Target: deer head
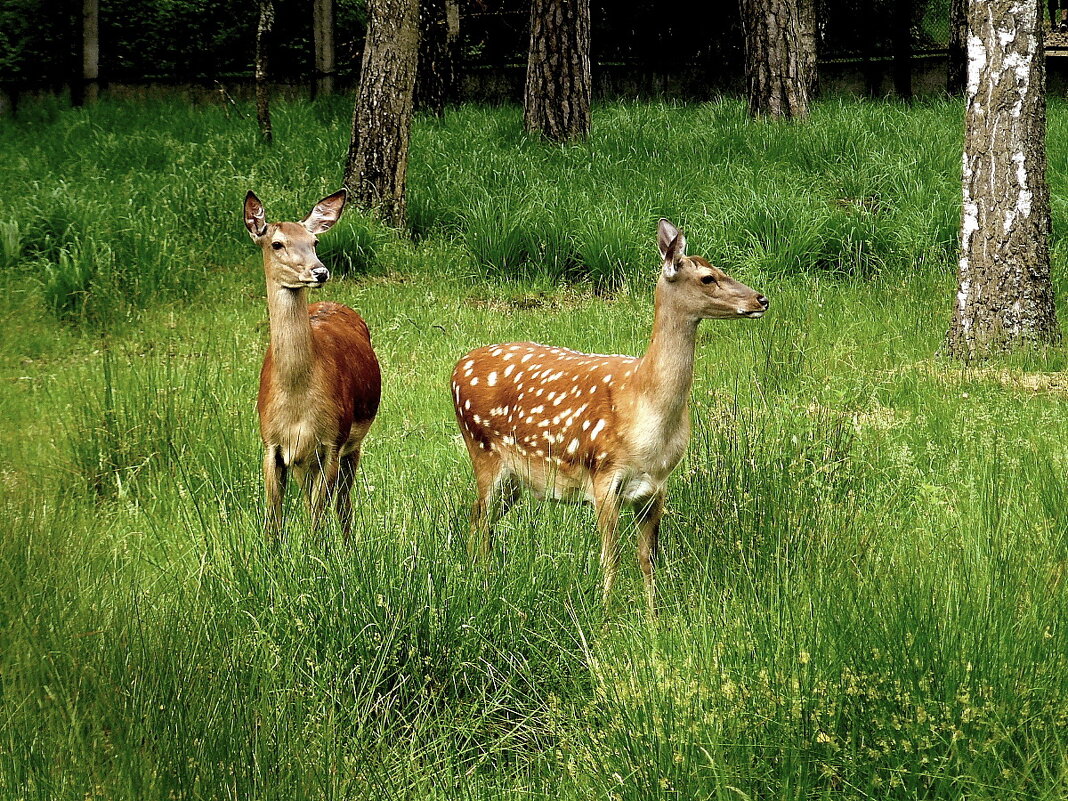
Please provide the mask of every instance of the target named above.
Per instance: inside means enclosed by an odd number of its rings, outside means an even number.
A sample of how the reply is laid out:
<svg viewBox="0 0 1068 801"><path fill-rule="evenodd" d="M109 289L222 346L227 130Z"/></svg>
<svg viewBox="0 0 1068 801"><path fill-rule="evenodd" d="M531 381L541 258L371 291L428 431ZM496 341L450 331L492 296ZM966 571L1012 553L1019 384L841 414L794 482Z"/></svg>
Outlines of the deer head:
<svg viewBox="0 0 1068 801"><path fill-rule="evenodd" d="M266 223L264 207L252 190L247 193L244 208L245 225L252 239L263 250L264 268L268 282L293 290L320 286L329 279L329 272L316 255L317 237L332 227L340 217L345 205L347 193L344 188L319 201L300 223L289 222Z"/></svg>
<svg viewBox="0 0 1068 801"><path fill-rule="evenodd" d="M670 297L675 314L680 314L692 320L711 319L732 319L740 317L758 318L769 308L769 301L765 296L729 276L722 270L701 257L686 256L686 238L669 220L661 218L658 230L658 244L662 259L662 279L658 288L658 296L662 293L664 301Z"/></svg>

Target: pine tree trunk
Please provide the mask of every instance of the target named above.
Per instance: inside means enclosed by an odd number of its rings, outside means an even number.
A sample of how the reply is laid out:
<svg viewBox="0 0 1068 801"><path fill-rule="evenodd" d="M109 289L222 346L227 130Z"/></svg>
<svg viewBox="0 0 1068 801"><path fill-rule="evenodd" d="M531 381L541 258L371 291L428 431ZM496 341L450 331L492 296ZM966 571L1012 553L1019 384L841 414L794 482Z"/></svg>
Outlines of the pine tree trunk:
<svg viewBox="0 0 1068 801"><path fill-rule="evenodd" d="M793 119L804 118L808 113L810 88L814 85L816 72L814 0L741 0L741 14L745 52L747 90L750 115L754 117L787 118Z"/></svg>
<svg viewBox="0 0 1068 801"><path fill-rule="evenodd" d="M950 0L949 35L947 50L947 92L952 95L959 96L963 94L966 86L967 70L966 42L967 38L967 0Z"/></svg>
<svg viewBox="0 0 1068 801"><path fill-rule="evenodd" d="M419 43L419 0L371 0L360 82L354 110L352 133L345 175L345 185L357 206L373 212L395 227L403 227L406 214L405 187Z"/></svg>
<svg viewBox="0 0 1068 801"><path fill-rule="evenodd" d="M315 78L313 82L313 96L331 95L334 90L335 58L334 35L334 0L312 0L313 10L313 44L315 59Z"/></svg>
<svg viewBox="0 0 1068 801"><path fill-rule="evenodd" d="M559 142L586 138L590 133L591 78L590 55L590 0L532 0L530 22L531 33L524 101L524 126L527 131L539 133L549 140Z"/></svg>
<svg viewBox="0 0 1068 801"><path fill-rule="evenodd" d="M82 20L80 49L81 53L81 74L72 91L72 105L79 106L97 101L99 90L99 0L82 0L81 19Z"/></svg>
<svg viewBox="0 0 1068 801"><path fill-rule="evenodd" d="M262 141L268 144L273 142L273 135L270 114L270 95L268 83L268 39L273 28L274 18L273 0L259 0L259 18L257 27L255 59L255 79L257 118Z"/></svg>
<svg viewBox="0 0 1068 801"><path fill-rule="evenodd" d="M1050 226L1049 190L1046 180L1044 55L1039 3L1034 0L988 0L970 4L968 23L968 72L963 169L963 202L958 290L954 316L944 344L949 354L968 359L1029 344L1056 341L1061 336L1055 314L1048 245Z"/></svg>
<svg viewBox="0 0 1068 801"><path fill-rule="evenodd" d="M415 101L416 108L441 117L446 105L456 102L457 94L457 78L456 71L459 37L459 0L421 0L421 33Z"/></svg>

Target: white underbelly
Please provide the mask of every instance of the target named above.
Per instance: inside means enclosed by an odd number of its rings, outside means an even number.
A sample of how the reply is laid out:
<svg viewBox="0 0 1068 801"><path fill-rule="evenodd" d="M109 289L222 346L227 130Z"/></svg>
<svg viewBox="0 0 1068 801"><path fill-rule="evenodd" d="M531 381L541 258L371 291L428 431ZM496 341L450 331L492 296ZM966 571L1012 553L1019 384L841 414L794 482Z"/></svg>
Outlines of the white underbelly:
<svg viewBox="0 0 1068 801"><path fill-rule="evenodd" d="M629 505L645 503L663 491L664 482L656 479L647 473L638 473L624 476L619 485L619 494L622 502Z"/></svg>
<svg viewBox="0 0 1068 801"><path fill-rule="evenodd" d="M549 499L567 503L593 503L592 480L589 471L582 468L565 470L550 460L534 459L513 452L506 455L505 461L513 476L538 499Z"/></svg>

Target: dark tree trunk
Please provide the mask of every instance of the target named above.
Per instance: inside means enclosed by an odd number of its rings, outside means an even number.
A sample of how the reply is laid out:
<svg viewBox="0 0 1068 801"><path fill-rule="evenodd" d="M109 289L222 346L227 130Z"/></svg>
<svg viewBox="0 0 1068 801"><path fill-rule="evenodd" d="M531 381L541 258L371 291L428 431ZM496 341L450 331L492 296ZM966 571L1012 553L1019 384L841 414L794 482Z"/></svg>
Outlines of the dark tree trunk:
<svg viewBox="0 0 1068 801"><path fill-rule="evenodd" d="M799 0L799 13L800 35L802 59L805 63L804 70L807 74L807 88L810 99L816 95L818 84L817 57L818 53L817 0Z"/></svg>
<svg viewBox="0 0 1068 801"><path fill-rule="evenodd" d="M816 68L814 0L741 0L741 14L745 52L747 90L750 115L754 117L787 118L803 118L808 115L810 89L815 83Z"/></svg>
<svg viewBox="0 0 1068 801"><path fill-rule="evenodd" d="M949 33L947 57L947 92L956 96L962 95L966 86L967 70L966 54L967 30L967 0L950 0Z"/></svg>
<svg viewBox="0 0 1068 801"><path fill-rule="evenodd" d="M559 142L586 138L590 131L591 79L590 56L590 35L591 21L589 0L532 0L530 22L531 33L524 101L524 126L527 131L539 133L549 140Z"/></svg>
<svg viewBox="0 0 1068 801"><path fill-rule="evenodd" d="M359 87L354 110L352 133L345 175L345 185L357 206L373 212L395 227L404 226L406 212L405 187L419 43L419 0L372 0L369 6L369 17Z"/></svg>
<svg viewBox="0 0 1068 801"><path fill-rule="evenodd" d="M415 100L416 108L429 112L439 117L443 115L445 106L457 102L457 76L456 71L459 36L459 0L421 0L421 34Z"/></svg>
<svg viewBox="0 0 1068 801"><path fill-rule="evenodd" d="M963 203L958 291L953 319L944 344L950 354L967 359L1030 344L1056 341L1061 337L1055 311L1049 259L1050 205L1046 179L1044 55L1039 3L1035 0L988 0L970 5L968 27L970 36L963 169Z"/></svg>
<svg viewBox="0 0 1068 801"><path fill-rule="evenodd" d="M313 45L315 60L315 78L313 82L313 96L330 95L334 90L335 60L334 33L334 0L312 0L313 12Z"/></svg>
<svg viewBox="0 0 1068 801"><path fill-rule="evenodd" d="M894 0L893 15L892 49L893 53L893 77L895 91L900 98L911 102L913 96L912 75L912 0Z"/></svg>
<svg viewBox="0 0 1068 801"><path fill-rule="evenodd" d="M255 81L257 117L261 138L267 144L273 143L273 135L270 114L270 92L268 84L268 41L274 24L274 13L273 0L259 0L259 18L257 27L255 61Z"/></svg>
<svg viewBox="0 0 1068 801"><path fill-rule="evenodd" d="M14 91L6 86L0 86L0 119L15 116L17 107L17 96Z"/></svg>
<svg viewBox="0 0 1068 801"><path fill-rule="evenodd" d="M81 39L79 48L81 55L81 67L80 74L72 89L71 98L73 105L78 106L93 102L97 99L99 91L99 0L82 0L81 19Z"/></svg>

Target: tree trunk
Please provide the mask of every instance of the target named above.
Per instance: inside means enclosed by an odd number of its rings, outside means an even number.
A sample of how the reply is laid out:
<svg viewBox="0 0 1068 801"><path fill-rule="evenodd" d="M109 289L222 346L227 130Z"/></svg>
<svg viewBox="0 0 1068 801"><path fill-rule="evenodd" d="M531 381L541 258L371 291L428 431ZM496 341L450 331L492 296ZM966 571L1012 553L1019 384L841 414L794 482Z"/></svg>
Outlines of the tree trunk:
<svg viewBox="0 0 1068 801"><path fill-rule="evenodd" d="M745 52L747 90L750 116L755 117L803 119L808 114L810 89L815 83L816 68L814 0L741 0L741 14Z"/></svg>
<svg viewBox="0 0 1068 801"><path fill-rule="evenodd" d="M895 91L899 97L907 101L911 101L913 96L912 73L912 0L894 0L893 13L892 51L893 59L893 76Z"/></svg>
<svg viewBox="0 0 1068 801"><path fill-rule="evenodd" d="M457 81L456 68L459 37L459 0L421 0L421 33L415 101L416 108L429 112L439 117L443 116L445 106L455 102L457 97Z"/></svg>
<svg viewBox="0 0 1068 801"><path fill-rule="evenodd" d="M373 0L369 5L369 17L359 87L354 111L352 132L344 183L357 206L373 212L395 227L404 226L406 210L405 188L419 42L419 0Z"/></svg>
<svg viewBox="0 0 1068 801"><path fill-rule="evenodd" d="M1049 190L1046 180L1044 55L1039 3L1034 0L990 0L970 3L968 19L968 72L963 169L963 205L957 302L944 347L950 354L967 359L1030 344L1056 341L1061 336L1055 314L1048 245L1050 226Z"/></svg>
<svg viewBox="0 0 1068 801"><path fill-rule="evenodd" d="M959 96L963 94L966 86L967 70L966 42L967 38L967 0L950 0L949 35L947 50L947 92L952 95Z"/></svg>
<svg viewBox="0 0 1068 801"><path fill-rule="evenodd" d="M524 101L524 126L527 131L539 133L549 140L559 142L585 138L589 135L591 95L590 38L591 21L589 0L532 0L530 22L531 33Z"/></svg>
<svg viewBox="0 0 1068 801"><path fill-rule="evenodd" d="M273 140L273 135L270 114L270 93L268 83L268 40L272 30L274 21L274 13L273 0L259 0L259 18L257 28L255 58L255 84L258 125L263 142L270 144Z"/></svg>
<svg viewBox="0 0 1068 801"><path fill-rule="evenodd" d="M335 58L334 35L334 0L312 0L313 10L313 43L315 59L315 78L313 82L313 96L330 95L334 92Z"/></svg>
<svg viewBox="0 0 1068 801"><path fill-rule="evenodd" d="M17 92L8 86L0 85L0 119L12 117L16 115L18 99Z"/></svg>
<svg viewBox="0 0 1068 801"><path fill-rule="evenodd" d="M72 91L72 105L79 106L97 101L99 91L99 0L82 0L81 27L81 73Z"/></svg>

